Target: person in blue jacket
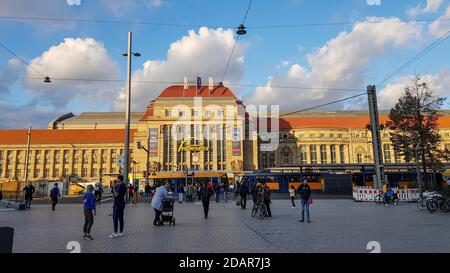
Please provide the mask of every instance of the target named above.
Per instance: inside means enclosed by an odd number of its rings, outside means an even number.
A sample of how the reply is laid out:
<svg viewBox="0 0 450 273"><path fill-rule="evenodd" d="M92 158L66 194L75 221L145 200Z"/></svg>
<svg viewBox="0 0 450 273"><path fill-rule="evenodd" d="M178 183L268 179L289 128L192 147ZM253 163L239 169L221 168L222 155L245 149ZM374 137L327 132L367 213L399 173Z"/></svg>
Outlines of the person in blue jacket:
<svg viewBox="0 0 450 273"><path fill-rule="evenodd" d="M58 200L61 196L59 186L58 188L58 183L55 183L53 188L50 191L50 199L52 202L52 210L55 210L56 205L58 202Z"/></svg>
<svg viewBox="0 0 450 273"><path fill-rule="evenodd" d="M85 221L83 229L84 236L84 239L89 240L93 240L92 236L90 234L91 228L94 222L94 215L96 215L96 203L95 205L96 199L94 193L93 195L94 188L91 184L87 186L87 191L84 195L84 211Z"/></svg>

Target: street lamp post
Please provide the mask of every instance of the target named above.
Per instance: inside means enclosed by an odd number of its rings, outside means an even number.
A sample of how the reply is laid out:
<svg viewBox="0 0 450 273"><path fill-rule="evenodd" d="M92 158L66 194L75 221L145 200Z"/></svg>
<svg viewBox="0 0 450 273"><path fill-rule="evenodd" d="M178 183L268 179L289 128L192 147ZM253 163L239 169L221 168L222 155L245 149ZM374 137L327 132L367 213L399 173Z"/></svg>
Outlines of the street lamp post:
<svg viewBox="0 0 450 273"><path fill-rule="evenodd" d="M124 155L124 170L123 168L124 182L127 183L128 181L130 152L129 154L130 131L130 125L131 91L131 59L132 55L139 58L140 54L138 53L132 53L132 32L128 32L128 49L127 53L121 54L127 57L128 61L127 72L126 104L125 119L125 132Z"/></svg>

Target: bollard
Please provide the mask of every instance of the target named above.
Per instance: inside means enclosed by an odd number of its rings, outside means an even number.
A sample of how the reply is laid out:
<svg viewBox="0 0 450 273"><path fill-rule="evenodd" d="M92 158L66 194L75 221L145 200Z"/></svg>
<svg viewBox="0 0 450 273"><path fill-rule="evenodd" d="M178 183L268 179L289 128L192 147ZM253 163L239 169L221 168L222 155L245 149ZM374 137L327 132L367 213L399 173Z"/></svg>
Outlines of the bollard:
<svg viewBox="0 0 450 273"><path fill-rule="evenodd" d="M8 227L0 227L0 253L12 253L13 247L14 228Z"/></svg>

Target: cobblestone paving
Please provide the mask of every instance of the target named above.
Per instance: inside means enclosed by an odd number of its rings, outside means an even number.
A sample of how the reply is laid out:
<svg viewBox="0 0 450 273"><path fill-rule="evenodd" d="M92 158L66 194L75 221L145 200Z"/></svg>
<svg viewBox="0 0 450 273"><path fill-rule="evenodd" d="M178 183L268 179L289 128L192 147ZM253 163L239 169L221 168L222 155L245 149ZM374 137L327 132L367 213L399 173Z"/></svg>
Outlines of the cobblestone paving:
<svg viewBox="0 0 450 273"><path fill-rule="evenodd" d="M65 245L70 241L80 241L82 252L219 252L243 253L266 252L370 252L366 248L368 241L380 241L382 252L450 252L450 237L448 233L450 226L450 214L439 213L431 214L417 210L415 204L402 203L396 207L380 207L372 203L360 203L349 200L316 200L311 206L312 223L299 223L299 208L291 209L289 200L274 200L272 204L273 217L260 220L250 217L252 201L249 200L247 210L242 210L232 202L224 203L211 202L209 219L204 219L201 204L185 203L175 205L176 226L152 227L154 212L149 205L144 203L128 205L125 210L125 236L113 239L106 238L112 231L112 206L109 202L99 206L92 231L93 241L84 241L81 234L84 219L80 204L59 204L56 211L51 211L50 205L35 205L28 211L0 211L0 226L10 226L15 227L14 252L69 252Z"/></svg>

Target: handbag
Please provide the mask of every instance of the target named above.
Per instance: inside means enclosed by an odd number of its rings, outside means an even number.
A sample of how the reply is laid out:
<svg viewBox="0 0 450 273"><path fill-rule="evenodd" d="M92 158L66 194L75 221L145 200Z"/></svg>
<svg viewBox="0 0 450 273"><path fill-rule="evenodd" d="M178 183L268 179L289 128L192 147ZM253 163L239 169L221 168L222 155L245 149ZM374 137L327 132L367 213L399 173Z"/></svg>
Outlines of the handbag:
<svg viewBox="0 0 450 273"><path fill-rule="evenodd" d="M313 202L312 196L309 196L307 200L308 205L309 204L312 204Z"/></svg>

